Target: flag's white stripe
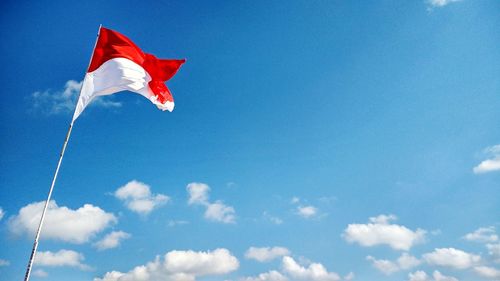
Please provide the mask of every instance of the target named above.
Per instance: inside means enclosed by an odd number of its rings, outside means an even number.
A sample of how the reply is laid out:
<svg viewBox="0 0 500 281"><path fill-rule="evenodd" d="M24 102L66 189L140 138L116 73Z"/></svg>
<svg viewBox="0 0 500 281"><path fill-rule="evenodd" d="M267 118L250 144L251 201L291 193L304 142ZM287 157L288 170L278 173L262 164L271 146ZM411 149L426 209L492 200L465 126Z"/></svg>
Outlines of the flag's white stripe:
<svg viewBox="0 0 500 281"><path fill-rule="evenodd" d="M141 66L130 60L125 58L116 58L107 61L94 71L86 74L83 82L80 96L74 113L73 120L76 120L86 107L95 97L100 96L109 95L121 91L128 90L142 95L147 98L160 109L172 111L174 107L174 102L167 102L163 104L159 102L153 93L148 84L151 80L150 75Z"/></svg>

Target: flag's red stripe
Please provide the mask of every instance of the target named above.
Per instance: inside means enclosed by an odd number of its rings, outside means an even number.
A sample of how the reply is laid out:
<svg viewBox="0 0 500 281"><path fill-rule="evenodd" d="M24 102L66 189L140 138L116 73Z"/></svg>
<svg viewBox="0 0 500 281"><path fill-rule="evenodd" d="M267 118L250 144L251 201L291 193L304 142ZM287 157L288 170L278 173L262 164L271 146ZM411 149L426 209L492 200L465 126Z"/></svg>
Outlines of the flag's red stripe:
<svg viewBox="0 0 500 281"><path fill-rule="evenodd" d="M101 66L105 62L114 58L127 58L141 66L148 72L152 79L148 84L158 98L161 103L174 100L165 84L166 81L173 77L180 67L186 61L183 59L158 59L153 55L144 52L127 37L115 31L105 28L101 28L99 36L88 72L92 72Z"/></svg>

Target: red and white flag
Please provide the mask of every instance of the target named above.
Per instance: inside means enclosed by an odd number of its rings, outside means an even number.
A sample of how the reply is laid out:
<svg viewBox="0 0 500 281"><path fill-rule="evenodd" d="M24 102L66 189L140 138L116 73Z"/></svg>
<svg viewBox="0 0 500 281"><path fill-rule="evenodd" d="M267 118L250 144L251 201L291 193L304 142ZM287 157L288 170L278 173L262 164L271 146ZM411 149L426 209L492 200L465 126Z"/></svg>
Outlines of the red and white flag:
<svg viewBox="0 0 500 281"><path fill-rule="evenodd" d="M90 65L85 76L80 94L73 117L74 122L85 108L95 97L99 96L110 95L117 92L127 90L137 93L147 98L160 109L172 111L174 107L174 100L169 90L165 84L166 81L173 77L180 67L186 61L183 59L158 59L153 55L144 52L129 39L123 35L115 31L105 28L100 28L99 36L94 51Z"/></svg>

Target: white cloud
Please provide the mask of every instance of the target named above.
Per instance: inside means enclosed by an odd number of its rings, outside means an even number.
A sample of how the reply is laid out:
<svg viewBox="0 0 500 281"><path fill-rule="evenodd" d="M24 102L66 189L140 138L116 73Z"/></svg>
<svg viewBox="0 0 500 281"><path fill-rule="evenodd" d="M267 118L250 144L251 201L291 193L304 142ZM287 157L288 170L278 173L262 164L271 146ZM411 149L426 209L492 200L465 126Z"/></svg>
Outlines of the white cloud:
<svg viewBox="0 0 500 281"><path fill-rule="evenodd" d="M165 266L168 271L179 273L190 273L198 276L207 275L218 275L227 273L235 270L239 267L239 263L236 257L232 256L230 252L226 249L221 248L210 252L178 251L172 251L166 254L165 259Z"/></svg>
<svg viewBox="0 0 500 281"><path fill-rule="evenodd" d="M425 238L426 231L419 229L413 231L401 225L394 224L390 224L390 221L398 219L393 215L382 215L370 218L370 223L366 224L349 224L342 235L347 242L352 243L357 242L362 246L369 247L379 245L387 245L396 250L404 250L406 251L416 244L423 242Z"/></svg>
<svg viewBox="0 0 500 281"><path fill-rule="evenodd" d="M7 266L11 265L10 264L10 262L8 260L0 259L0 267Z"/></svg>
<svg viewBox="0 0 500 281"><path fill-rule="evenodd" d="M239 261L226 249L217 249L211 252L177 251L172 251L167 253L162 260L157 256L155 260L144 265L138 266L126 273L115 271L107 272L103 278L95 278L94 281L133 281L137 280L146 281L194 281L198 277L210 275L221 275L226 274L235 270L239 267Z"/></svg>
<svg viewBox="0 0 500 281"><path fill-rule="evenodd" d="M38 270L33 271L32 275L40 278L44 278L48 277L48 273L45 271L41 269L36 269Z"/></svg>
<svg viewBox="0 0 500 281"><path fill-rule="evenodd" d="M444 275L440 272L436 270L435 272L434 270L432 277L427 275L424 271L417 271L413 273L409 273L408 277L409 277L408 281L457 281L459 280L453 277Z"/></svg>
<svg viewBox="0 0 500 281"><path fill-rule="evenodd" d="M111 213L107 213L99 207L90 204L86 204L78 209L73 210L63 206L59 207L53 199L49 204L45 219L43 232L40 238L54 239L72 243L81 244L86 242L91 238L111 225L117 222L116 217ZM42 201L29 204L21 208L18 214L8 219L8 225L9 229L13 234L20 235L26 234L32 237L36 232L45 202Z"/></svg>
<svg viewBox="0 0 500 281"><path fill-rule="evenodd" d="M262 273L255 277L249 277L241 279L243 281L287 281L288 279L283 275L279 272L274 270L272 270L266 273Z"/></svg>
<svg viewBox="0 0 500 281"><path fill-rule="evenodd" d="M69 113L74 110L76 102L82 83L72 80L68 80L65 85L63 90L53 91L49 89L44 91L40 91L34 92L31 96L32 106L34 110L43 112L43 113L51 115L52 114Z"/></svg>
<svg viewBox="0 0 500 281"><path fill-rule="evenodd" d="M132 236L128 233L121 231L113 231L105 236L104 238L94 244L95 247L99 250L104 250L118 247L122 241L131 237Z"/></svg>
<svg viewBox="0 0 500 281"><path fill-rule="evenodd" d="M408 274L408 281L429 281L431 280L428 276L424 271L416 271L416 272Z"/></svg>
<svg viewBox="0 0 500 281"><path fill-rule="evenodd" d="M500 156L496 156L495 158L489 159L483 161L475 167L473 168L473 172L476 174L486 173L488 172L499 171L500 169Z"/></svg>
<svg viewBox="0 0 500 281"><path fill-rule="evenodd" d="M114 193L115 197L123 201L127 208L135 212L140 214L145 215L149 214L152 210L168 202L171 199L167 196L162 194L152 194L149 185L135 180L132 180L123 186L117 189Z"/></svg>
<svg viewBox="0 0 500 281"><path fill-rule="evenodd" d="M2 208L0 206L0 220L2 220L2 217L3 219L5 213L4 212Z"/></svg>
<svg viewBox="0 0 500 281"><path fill-rule="evenodd" d="M371 223L378 224L388 224L392 221L396 221L397 219L397 218L394 214L386 215L382 214L376 217L370 217L369 220Z"/></svg>
<svg viewBox="0 0 500 281"><path fill-rule="evenodd" d="M236 223L236 213L234 208L225 204L220 200L215 201L214 203L210 203L209 198L210 187L203 183L192 182L194 183L189 183L186 187L189 196L188 201L188 205L201 205L206 207L204 217L208 220L223 223Z"/></svg>
<svg viewBox="0 0 500 281"><path fill-rule="evenodd" d="M253 259L260 262L267 262L279 257L289 255L290 251L286 248L282 247L265 247L259 248L255 247L251 247L246 251L245 256L248 259Z"/></svg>
<svg viewBox="0 0 500 281"><path fill-rule="evenodd" d="M485 155L489 155L490 159L485 160L473 168L473 172L476 174L480 174L485 173L496 171L500 171L500 144L489 147L487 147L484 151Z"/></svg>
<svg viewBox="0 0 500 281"><path fill-rule="evenodd" d="M308 206L297 206L297 214L302 217L305 218L310 218L318 214L318 209L315 207L310 205Z"/></svg>
<svg viewBox="0 0 500 281"><path fill-rule="evenodd" d="M443 7L451 3L460 1L462 0L427 0L427 4L431 7Z"/></svg>
<svg viewBox="0 0 500 281"><path fill-rule="evenodd" d="M396 261L382 260L377 260L371 256L367 256L366 259L372 262L373 267L374 267L381 272L387 275L403 270L410 269L415 267L421 264L421 261L415 257L410 255L407 253L403 253Z"/></svg>
<svg viewBox="0 0 500 281"><path fill-rule="evenodd" d="M464 238L465 239L469 241L482 242L480 243L494 242L498 241L498 236L495 232L495 228L492 226L488 227L483 227L478 229L471 233L465 235Z"/></svg>
<svg viewBox="0 0 500 281"><path fill-rule="evenodd" d="M433 272L433 277L435 281L458 281L458 279L454 277L450 276L443 275L442 273L436 270L436 271Z"/></svg>
<svg viewBox="0 0 500 281"><path fill-rule="evenodd" d="M295 214L302 217L307 219L310 218L317 216L319 211L317 207L310 205L299 204L302 200L298 197L294 196L290 201L290 204L295 205L296 205L295 210ZM327 200L325 196L321 199Z"/></svg>
<svg viewBox="0 0 500 281"><path fill-rule="evenodd" d="M63 267L65 266L78 268L82 270L88 270L91 268L87 265L83 264L84 256L80 253L70 250L64 250L64 249L57 252L46 251L44 252L39 252L36 254L34 264L39 266L58 267Z"/></svg>
<svg viewBox="0 0 500 281"><path fill-rule="evenodd" d="M472 254L453 248L436 248L433 252L424 254L423 258L428 264L454 268L457 269L466 269L471 267L479 263L481 258L477 255Z"/></svg>
<svg viewBox="0 0 500 281"><path fill-rule="evenodd" d="M289 256L283 256L282 260L281 271L272 270L268 272L259 274L258 276L252 277L240 278L239 281L286 281L290 280L297 281L301 280L308 281L338 281L342 279L337 273L328 271L322 264L313 262L303 257L300 257L298 262ZM288 249L279 247L269 248L257 248L251 247L245 254L246 258L256 259L262 262L271 260L289 251ZM348 281L352 280L356 277L353 272L349 272L343 279Z"/></svg>
<svg viewBox="0 0 500 281"><path fill-rule="evenodd" d="M336 281L341 279L337 273L333 272L328 272L322 264L318 263L312 263L307 267L302 266L297 263L293 258L289 256L284 256L282 262L283 271L284 271L294 279L300 280L315 281Z"/></svg>
<svg viewBox="0 0 500 281"><path fill-rule="evenodd" d="M193 183L189 183L186 188L188 192L189 196L188 203L189 205L198 204L202 205L206 205L210 204L208 203L210 188L207 184L194 182Z"/></svg>
<svg viewBox="0 0 500 281"><path fill-rule="evenodd" d="M404 270L412 268L417 266L421 264L421 261L415 257L408 254L409 253L404 253L398 258L397 262L400 268Z"/></svg>
<svg viewBox="0 0 500 281"><path fill-rule="evenodd" d="M49 89L35 92L29 98L33 111L38 112L48 115L66 114L71 113L74 111L76 103L82 83L74 80L67 80L63 89L54 91ZM111 97L97 97L92 101L91 105L96 107L113 108L121 107L122 103L113 101Z"/></svg>
<svg viewBox="0 0 500 281"><path fill-rule="evenodd" d="M499 171L500 169L500 156L495 157L495 158L482 161L480 164L473 168L474 173L478 174L490 172L495 171Z"/></svg>
<svg viewBox="0 0 500 281"><path fill-rule="evenodd" d="M371 256L367 256L366 259L371 262L373 267L374 267L381 272L387 275L389 275L398 271L399 271L399 269L398 265L394 262L387 260L378 260L374 258Z"/></svg>
<svg viewBox="0 0 500 281"><path fill-rule="evenodd" d="M209 220L224 223L235 223L236 218L235 213L235 211L233 207L225 205L222 201L216 201L215 203L211 203L207 205L207 208L204 214L204 217Z"/></svg>
<svg viewBox="0 0 500 281"><path fill-rule="evenodd" d="M479 275L482 277L492 279L500 278L500 270L492 267L484 266L476 266L478 267L474 267L474 271Z"/></svg>
<svg viewBox="0 0 500 281"><path fill-rule="evenodd" d="M495 155L500 155L500 144L496 145L495 145L485 148L483 152L486 154Z"/></svg>

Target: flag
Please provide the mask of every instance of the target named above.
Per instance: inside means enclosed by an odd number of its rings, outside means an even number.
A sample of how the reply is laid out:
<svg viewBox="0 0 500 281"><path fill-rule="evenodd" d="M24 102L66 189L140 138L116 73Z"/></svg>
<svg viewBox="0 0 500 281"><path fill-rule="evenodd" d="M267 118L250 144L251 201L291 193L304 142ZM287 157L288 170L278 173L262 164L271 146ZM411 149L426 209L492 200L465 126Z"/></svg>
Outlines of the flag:
<svg viewBox="0 0 500 281"><path fill-rule="evenodd" d="M174 100L165 82L175 75L176 72L185 61L184 59L159 59L153 55L144 52L127 37L115 31L101 27L89 67L83 81L81 90L74 114L73 119L75 121L85 108L95 97L109 95L117 92L126 90L137 93L147 98L160 109L172 111L174 107Z"/></svg>

